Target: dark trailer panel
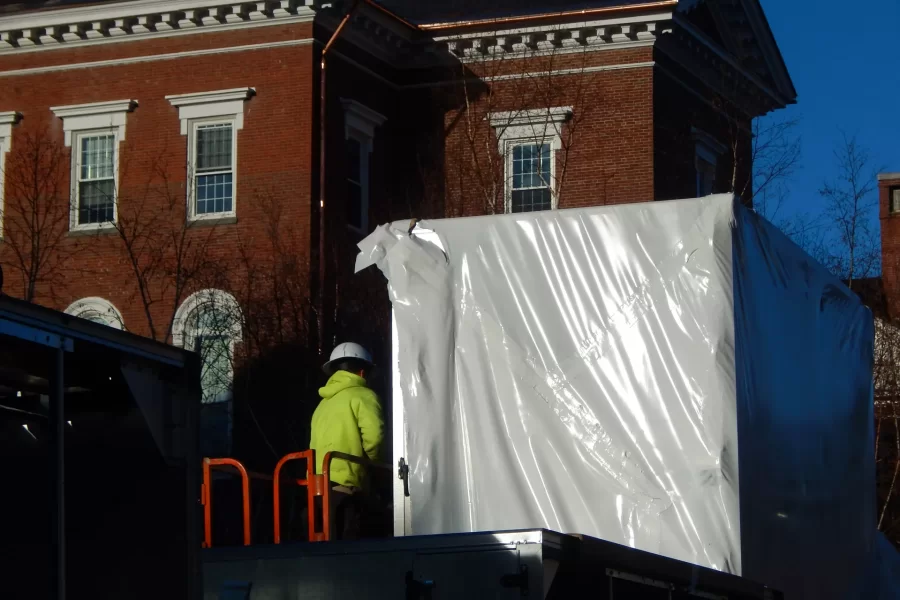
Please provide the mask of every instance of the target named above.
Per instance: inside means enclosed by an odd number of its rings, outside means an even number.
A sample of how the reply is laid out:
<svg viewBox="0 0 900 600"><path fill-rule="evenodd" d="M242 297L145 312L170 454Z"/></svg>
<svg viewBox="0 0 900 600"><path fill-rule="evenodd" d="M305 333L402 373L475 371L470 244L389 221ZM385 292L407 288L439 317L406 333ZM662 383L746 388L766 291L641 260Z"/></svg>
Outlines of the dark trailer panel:
<svg viewBox="0 0 900 600"><path fill-rule="evenodd" d="M204 600L301 600L327 598L331 600L387 600L512 599L559 600L573 598L592 598L598 600L783 600L781 593L746 579L593 538L560 534L544 530L413 536L382 540L291 544L203 550Z"/></svg>
<svg viewBox="0 0 900 600"><path fill-rule="evenodd" d="M199 564L200 532L198 423L200 366L197 355L102 325L6 297L0 297L0 455L6 469L0 500L4 524L0 536L1 598L196 598L200 589Z"/></svg>

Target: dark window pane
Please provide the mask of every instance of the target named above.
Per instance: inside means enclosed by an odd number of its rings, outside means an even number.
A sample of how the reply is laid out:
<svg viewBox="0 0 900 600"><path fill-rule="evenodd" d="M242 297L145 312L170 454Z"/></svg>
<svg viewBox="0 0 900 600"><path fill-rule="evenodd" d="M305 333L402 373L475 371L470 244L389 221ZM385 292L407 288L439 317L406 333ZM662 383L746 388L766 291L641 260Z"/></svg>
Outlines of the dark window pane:
<svg viewBox="0 0 900 600"><path fill-rule="evenodd" d="M79 191L78 224L86 224L102 223L113 221L114 217L114 180L108 180L79 182Z"/></svg>
<svg viewBox="0 0 900 600"><path fill-rule="evenodd" d="M114 163L114 135L101 135L99 136L85 136L81 138L81 180L105 179L113 177Z"/></svg>
<svg viewBox="0 0 900 600"><path fill-rule="evenodd" d="M359 141L353 138L346 139L346 160L347 178L356 182L360 182L361 174L361 146Z"/></svg>
<svg viewBox="0 0 900 600"><path fill-rule="evenodd" d="M546 188L537 188L539 189L521 190L514 190L512 193L512 202L511 211L515 213L522 212L530 212L544 210L548 210L552 208L550 190Z"/></svg>
<svg viewBox="0 0 900 600"><path fill-rule="evenodd" d="M348 180L347 185L347 214L348 224L357 228L362 228L362 191L360 185Z"/></svg>
<svg viewBox="0 0 900 600"><path fill-rule="evenodd" d="M196 214L211 214L231 211L233 206L232 189L232 173L227 173L211 175L199 175L196 179Z"/></svg>
<svg viewBox="0 0 900 600"><path fill-rule="evenodd" d="M201 125L197 129L196 168L198 172L232 169L232 124L217 124L205 126Z"/></svg>
<svg viewBox="0 0 900 600"><path fill-rule="evenodd" d="M512 181L513 189L522 189L542 187L550 187L550 160L551 150L549 144L528 144L513 147L512 170Z"/></svg>

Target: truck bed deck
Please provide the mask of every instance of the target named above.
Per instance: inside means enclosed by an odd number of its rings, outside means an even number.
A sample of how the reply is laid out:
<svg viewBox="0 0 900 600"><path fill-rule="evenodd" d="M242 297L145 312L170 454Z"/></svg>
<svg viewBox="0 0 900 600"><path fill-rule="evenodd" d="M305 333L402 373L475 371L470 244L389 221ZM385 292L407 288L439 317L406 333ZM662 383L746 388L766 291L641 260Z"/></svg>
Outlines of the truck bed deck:
<svg viewBox="0 0 900 600"><path fill-rule="evenodd" d="M298 600L315 599L436 599L515 598L569 598L585 592L594 598L614 600L696 599L739 600L778 600L782 594L742 578L600 540L542 530L418 536L349 542L303 543L203 550L204 599Z"/></svg>

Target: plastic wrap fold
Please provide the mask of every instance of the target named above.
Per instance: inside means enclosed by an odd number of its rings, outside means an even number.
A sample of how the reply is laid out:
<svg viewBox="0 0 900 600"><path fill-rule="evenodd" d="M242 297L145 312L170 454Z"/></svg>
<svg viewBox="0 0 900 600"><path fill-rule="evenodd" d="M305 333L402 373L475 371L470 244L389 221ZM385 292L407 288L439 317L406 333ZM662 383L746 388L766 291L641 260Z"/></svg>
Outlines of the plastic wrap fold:
<svg viewBox="0 0 900 600"><path fill-rule="evenodd" d="M412 236L407 223L380 228L360 244L359 269L375 263L386 275L395 318L395 397L402 397L405 457L410 466L411 531L418 534L543 528L592 536L755 579L781 589L791 598L845 598L863 570L874 541L872 418L872 318L853 293L773 227L727 195L703 199L420 222Z"/></svg>

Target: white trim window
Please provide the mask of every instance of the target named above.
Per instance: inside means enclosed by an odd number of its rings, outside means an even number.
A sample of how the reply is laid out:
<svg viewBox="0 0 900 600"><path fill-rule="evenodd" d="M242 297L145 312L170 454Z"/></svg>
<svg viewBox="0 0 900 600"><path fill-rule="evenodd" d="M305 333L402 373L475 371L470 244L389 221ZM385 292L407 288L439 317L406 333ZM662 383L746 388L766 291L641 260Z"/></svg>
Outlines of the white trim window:
<svg viewBox="0 0 900 600"><path fill-rule="evenodd" d="M255 94L255 88L237 88L225 90L166 96L167 100L178 109L182 134L187 136L188 150L187 176L190 182L187 197L187 214L190 221L227 219L236 217L237 163L237 134L243 127L245 101Z"/></svg>
<svg viewBox="0 0 900 600"><path fill-rule="evenodd" d="M726 152L726 148L709 134L692 127L692 135L695 147L694 165L696 186L695 191L697 197L704 197L715 193L716 185L716 177L719 157Z"/></svg>
<svg viewBox="0 0 900 600"><path fill-rule="evenodd" d="M370 187L370 166L374 143L375 129L385 123L386 117L353 100L341 99L345 112L345 191L347 224L350 229L366 235L369 231Z"/></svg>
<svg viewBox="0 0 900 600"><path fill-rule="evenodd" d="M900 213L900 187L894 187L889 189L890 199L890 214L896 214Z"/></svg>
<svg viewBox="0 0 900 600"><path fill-rule="evenodd" d="M208 404L231 401L234 372L233 368L235 345L241 341L241 313L238 303L232 295L220 290L208 289L193 294L184 301L176 313L173 325L173 344L197 352L201 355L201 380L202 402Z"/></svg>
<svg viewBox="0 0 900 600"><path fill-rule="evenodd" d="M3 216L5 209L5 162L7 152L11 149L12 139L12 127L18 120L20 115L16 112L0 112L0 240L3 236Z"/></svg>
<svg viewBox="0 0 900 600"><path fill-rule="evenodd" d="M572 107L557 107L553 108L493 113L488 116L498 138L499 145L498 149L504 163L504 213L514 213L556 209L558 205L556 185L556 152L562 148L561 133L562 125L572 114Z"/></svg>
<svg viewBox="0 0 900 600"><path fill-rule="evenodd" d="M118 310L111 302L99 297L88 297L75 302L65 309L66 314L94 322L99 323L121 330L125 330L124 320L121 314Z"/></svg>
<svg viewBox="0 0 900 600"><path fill-rule="evenodd" d="M189 138L189 145L191 153L190 162L193 167L191 175L193 201L191 205L191 218L200 219L234 215L234 180L236 161L236 136L233 118L225 120L197 121L192 123Z"/></svg>
<svg viewBox="0 0 900 600"><path fill-rule="evenodd" d="M114 227L117 220L117 198L120 143L125 140L126 115L138 105L134 99L69 106L51 107L51 111L62 120L65 137L65 145L71 148L70 231Z"/></svg>

